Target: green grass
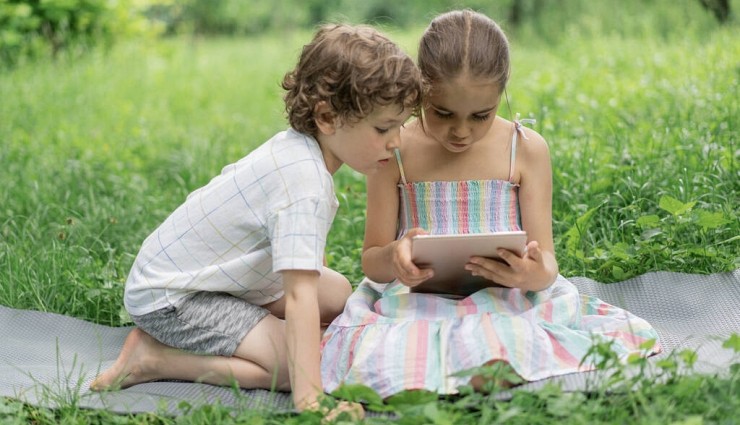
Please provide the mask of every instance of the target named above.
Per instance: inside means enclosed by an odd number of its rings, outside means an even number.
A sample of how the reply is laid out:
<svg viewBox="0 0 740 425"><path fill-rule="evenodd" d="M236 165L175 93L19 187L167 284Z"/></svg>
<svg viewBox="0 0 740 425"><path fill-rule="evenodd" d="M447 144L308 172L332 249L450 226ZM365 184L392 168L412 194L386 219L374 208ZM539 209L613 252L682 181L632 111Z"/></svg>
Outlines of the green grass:
<svg viewBox="0 0 740 425"><path fill-rule="evenodd" d="M121 45L109 52L28 65L0 74L0 265L0 305L55 312L115 327L129 322L121 306L124 280L141 242L192 190L204 184L226 164L237 160L284 126L279 79L292 65L308 32L252 39L180 39ZM698 36L662 38L575 37L551 46L513 38L513 76L508 90L512 111L538 118L535 127L550 143L554 174L554 228L561 274L613 282L656 269L701 274L728 271L740 267L739 177L738 154L740 39L732 26ZM645 385L641 391L590 397L565 394L556 389L516 395L512 402L500 403L488 396L473 393L454 400L418 395L394 405L402 423L471 423L510 420L523 423L567 422L572 423L732 423L737 414L738 369L726 379L674 375L663 385ZM0 423L198 423L206 420L305 423L312 419L250 412L229 416L224 407L211 406L174 420L160 414L121 416L74 407L47 411L0 398ZM328 262L356 282L362 277L359 261L364 219L364 180L345 168L336 177L341 206L329 243ZM392 34L411 52L420 30Z"/></svg>

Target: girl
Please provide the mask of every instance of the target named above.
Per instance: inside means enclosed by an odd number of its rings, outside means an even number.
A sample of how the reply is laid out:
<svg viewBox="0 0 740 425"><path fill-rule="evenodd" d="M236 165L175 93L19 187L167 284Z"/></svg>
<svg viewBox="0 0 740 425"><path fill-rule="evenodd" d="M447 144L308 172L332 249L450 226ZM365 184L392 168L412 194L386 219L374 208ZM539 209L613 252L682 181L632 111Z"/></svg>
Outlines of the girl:
<svg viewBox="0 0 740 425"><path fill-rule="evenodd" d="M641 342L657 338L657 334L645 321L597 299L579 295L575 287L558 273L551 227L551 168L547 144L538 133L497 116L509 75L508 41L498 25L486 16L467 10L446 13L434 19L421 38L417 62L431 90L424 104L422 117L404 128L396 163L368 179L368 208L362 264L367 277L349 299L343 314L330 325L323 340L322 376L328 392L343 383L363 383L385 397L403 390L424 389L446 394L455 393L460 385L470 384L479 389L483 383L481 377L452 376L458 372L496 362L507 362L522 379L533 380L594 368L591 363L580 364L596 336L611 341L620 358L639 351ZM411 238L419 233L465 233L524 230L528 233L527 251L521 257L510 251L499 252L503 262L474 256L465 267L471 274L489 279L498 286L481 290L461 300L409 291L432 275L434 270L419 268L411 260ZM656 343L651 352L660 350Z"/></svg>
<svg viewBox="0 0 740 425"><path fill-rule="evenodd" d="M412 60L384 35L367 26L325 25L304 48L296 68L284 76L285 102L291 128L278 134L193 193L144 242L129 274L123 301L137 328L129 335L116 362L90 385L94 391L128 386L157 379L173 379L228 385L235 381L240 387L291 390L296 409L317 409L322 390L319 367L321 323L328 323L341 312L352 288L346 278L324 266L324 247L338 205L331 177L343 163L364 174L372 174L389 164L400 139L400 127L417 107L422 91L422 79ZM339 407L362 416L360 405Z"/></svg>

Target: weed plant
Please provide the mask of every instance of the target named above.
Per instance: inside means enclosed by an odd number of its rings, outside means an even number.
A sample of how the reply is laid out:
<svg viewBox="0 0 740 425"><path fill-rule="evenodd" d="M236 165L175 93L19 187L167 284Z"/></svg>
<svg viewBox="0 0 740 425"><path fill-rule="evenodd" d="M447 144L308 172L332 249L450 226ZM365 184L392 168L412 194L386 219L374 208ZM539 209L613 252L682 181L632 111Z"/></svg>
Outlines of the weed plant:
<svg viewBox="0 0 740 425"><path fill-rule="evenodd" d="M308 33L296 33L249 39L177 39L122 45L107 53L93 52L81 58L21 66L0 75L0 274L0 305L53 312L114 326L131 323L121 306L124 281L141 242L190 192L286 126L279 85L282 75L293 63ZM534 128L549 141L554 173L554 230L561 273L611 282L656 270L696 273L726 272L738 268L740 249L738 141L738 89L740 44L735 28L729 27L696 37L664 39L609 37L571 38L554 45L530 44L513 37L513 74L508 91L510 101L498 113L508 118L515 112L538 119ZM685 375L670 367L662 384L640 377L621 376L625 388L638 387L637 391L566 393L552 386L536 392L514 392L509 401L463 389L461 397L441 399L431 393L404 393L389 402L373 404L392 415L366 419L368 424L394 420L400 423L730 423L738 417L738 368L722 378ZM319 423L310 413L296 416L249 411L232 412L219 404L192 410L178 419L157 413L128 416L71 407L47 410L0 398L0 423L148 423ZM358 283L362 276L359 264L364 224L364 179L345 167L335 178L341 205L328 245L328 264ZM391 34L412 52L420 30ZM354 388L347 395L370 397L369 392Z"/></svg>

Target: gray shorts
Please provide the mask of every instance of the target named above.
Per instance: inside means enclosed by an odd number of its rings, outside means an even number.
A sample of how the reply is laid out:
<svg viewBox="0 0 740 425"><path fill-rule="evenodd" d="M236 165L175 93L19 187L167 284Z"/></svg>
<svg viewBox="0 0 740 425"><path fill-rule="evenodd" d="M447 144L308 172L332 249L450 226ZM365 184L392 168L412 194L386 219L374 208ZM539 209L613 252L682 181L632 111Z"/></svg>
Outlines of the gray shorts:
<svg viewBox="0 0 740 425"><path fill-rule="evenodd" d="M179 301L173 306L167 307L139 316L131 316L132 321L140 328L163 344L196 353L231 357L242 339L270 312L264 308L251 304L244 300L225 293L203 291L189 295Z"/></svg>

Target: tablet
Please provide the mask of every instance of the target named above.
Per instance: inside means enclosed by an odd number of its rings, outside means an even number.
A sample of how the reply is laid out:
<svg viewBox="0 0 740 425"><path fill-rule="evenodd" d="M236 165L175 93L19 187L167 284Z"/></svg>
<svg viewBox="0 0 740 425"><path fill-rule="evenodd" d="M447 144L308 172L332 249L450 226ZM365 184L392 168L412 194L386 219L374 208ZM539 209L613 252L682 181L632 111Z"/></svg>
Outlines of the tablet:
<svg viewBox="0 0 740 425"><path fill-rule="evenodd" d="M503 248L522 255L526 248L527 235L525 231L465 234L425 235L417 235L412 240L412 258L415 264L422 268L431 268L435 271L433 277L410 290L414 292L445 294L456 296L467 296L483 288L501 286L489 280L478 276L474 276L464 267L472 256L479 256L498 259L497 249Z"/></svg>

